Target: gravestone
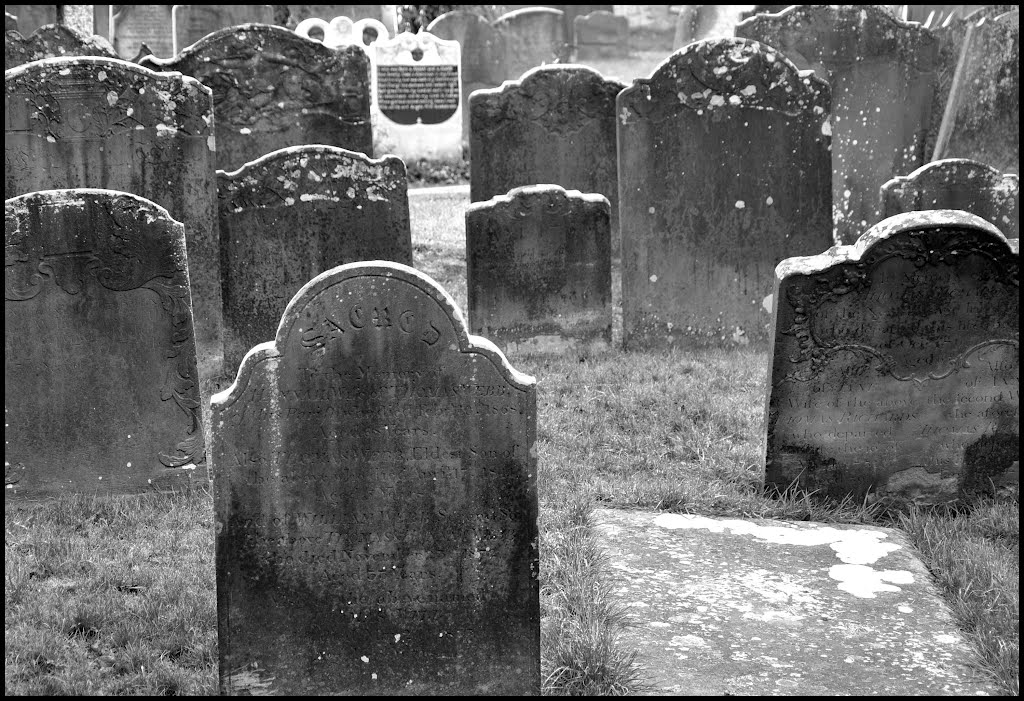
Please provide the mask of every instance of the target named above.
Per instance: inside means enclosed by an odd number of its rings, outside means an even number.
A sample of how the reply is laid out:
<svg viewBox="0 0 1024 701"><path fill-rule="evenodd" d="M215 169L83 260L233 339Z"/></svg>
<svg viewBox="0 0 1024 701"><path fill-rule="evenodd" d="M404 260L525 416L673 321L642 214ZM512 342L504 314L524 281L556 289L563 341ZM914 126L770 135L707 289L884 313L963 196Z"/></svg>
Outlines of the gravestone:
<svg viewBox="0 0 1024 701"><path fill-rule="evenodd" d="M174 56L174 44L172 30L172 5L119 5L112 16L113 34L112 42L120 57L130 60L138 56L144 44L154 56L164 58Z"/></svg>
<svg viewBox="0 0 1024 701"><path fill-rule="evenodd" d="M375 56L373 66L375 95L372 104L375 152L393 153L406 160L424 158L439 160L459 160L462 156L462 113L459 46L457 42L439 39L426 32L415 34L405 32L390 40L377 41L371 48Z"/></svg>
<svg viewBox="0 0 1024 701"><path fill-rule="evenodd" d="M179 488L194 482L206 484L206 471L197 474L196 464L206 461L200 418L200 399L183 227L162 208L136 195L97 189L71 189L35 192L6 200L5 341L5 482L7 499L36 498L77 493L115 494Z"/></svg>
<svg viewBox="0 0 1024 701"><path fill-rule="evenodd" d="M609 349L612 330L610 205L605 197L549 185L537 185L512 189L508 194L473 204L466 211L466 271L470 330L489 338L509 354L531 353L584 354Z"/></svg>
<svg viewBox="0 0 1024 701"><path fill-rule="evenodd" d="M693 42L708 39L730 37L734 36L735 27L742 19L749 5L682 5L677 16L672 50L677 50Z"/></svg>
<svg viewBox="0 0 1024 701"><path fill-rule="evenodd" d="M5 36L5 71L39 59L65 56L82 56L86 55L118 58L112 46L100 36L84 34L67 26L54 24L41 27L26 38L16 31Z"/></svg>
<svg viewBox="0 0 1024 701"><path fill-rule="evenodd" d="M57 5L5 5L5 14L9 14L17 18L17 30L25 36L29 36L42 26L58 23L57 10Z"/></svg>
<svg viewBox="0 0 1024 701"><path fill-rule="evenodd" d="M372 155L369 58L361 48L353 46L330 50L319 42L304 38L283 27L250 24L222 30L204 38L172 59L143 58L140 63L155 70L180 72L195 77L212 89L214 96L217 168L227 171L233 170L270 152L290 146L319 144L339 147Z"/></svg>
<svg viewBox="0 0 1024 701"><path fill-rule="evenodd" d="M783 261L776 270L774 342L767 413L767 484L781 490L793 485L838 499L851 495L858 503L869 493L934 503L989 492L1007 482L1020 484L1016 464L1019 459L1019 257L1016 239L1009 243L992 225L969 213L953 210L902 213L871 228L854 246L840 246L820 255Z"/></svg>
<svg viewBox="0 0 1024 701"><path fill-rule="evenodd" d="M289 13L288 27L294 29L302 21L309 18L332 18L343 16L350 18L354 21L365 19L371 19L384 23L389 29L389 34L394 32L394 18L384 11L387 6L377 5L288 5Z"/></svg>
<svg viewBox="0 0 1024 701"><path fill-rule="evenodd" d="M599 10L585 15L578 15L573 21L573 32L576 48L576 60L583 61L594 58L624 57L629 55L629 19Z"/></svg>
<svg viewBox="0 0 1024 701"><path fill-rule="evenodd" d="M216 217L212 96L196 79L175 73L161 74L122 60L91 57L43 59L11 70L5 76L5 197L57 188L96 187L129 192L154 201L184 224L189 253L191 292L202 375L221 365L221 284Z"/></svg>
<svg viewBox="0 0 1024 701"><path fill-rule="evenodd" d="M172 13L173 54L179 54L187 47L191 46L205 37L220 30L250 23L272 24L274 17L272 5L211 4L213 5L174 5Z"/></svg>
<svg viewBox="0 0 1024 701"><path fill-rule="evenodd" d="M470 123L469 96L473 91L499 86L507 76L504 64L504 46L502 36L492 25L480 16L466 11L457 10L440 15L427 26L425 31L443 40L457 41L460 47L461 93L461 103L463 107L462 138L465 145L469 145L469 127Z"/></svg>
<svg viewBox="0 0 1024 701"><path fill-rule="evenodd" d="M496 19L491 25L502 37L502 42L505 53L503 62L506 79L518 79L527 71L534 67L559 61L566 49L567 40L562 11L548 8L532 7L509 12Z"/></svg>
<svg viewBox="0 0 1024 701"><path fill-rule="evenodd" d="M773 46L802 69L811 68L831 83L833 108L833 187L834 221L837 242L853 243L858 235L881 218L877 194L879 188L892 177L914 170L925 162L924 145L936 75L938 43L933 35L918 24L901 21L878 5L795 5L777 14L757 14L736 26L735 34Z"/></svg>
<svg viewBox="0 0 1024 701"><path fill-rule="evenodd" d="M5 33L8 31L18 31L18 21L16 16L9 13L5 12Z"/></svg>
<svg viewBox="0 0 1024 701"><path fill-rule="evenodd" d="M337 16L329 21L316 17L304 19L296 26L295 31L298 35L319 41L330 48L349 45L369 46L378 41L386 41L390 35L385 25L378 20L367 18L354 21L346 16ZM367 50L372 60L374 55L371 50Z"/></svg>
<svg viewBox="0 0 1024 701"><path fill-rule="evenodd" d="M808 71L801 72L772 47L742 39L721 39L693 43L663 62L649 79L638 79L617 97L620 225L622 232L622 296L624 344L629 348L767 345L770 317L766 300L772 291L774 266L785 257L824 250L832 243L831 212L830 102L828 85Z"/></svg>
<svg viewBox="0 0 1024 701"><path fill-rule="evenodd" d="M1015 174L1003 174L988 165L964 159L944 159L921 167L909 175L895 178L881 187L882 208L884 216L888 217L905 212L936 209L955 209L969 212L995 225L1006 238L1015 239L1019 237L1019 177Z"/></svg>
<svg viewBox="0 0 1024 701"><path fill-rule="evenodd" d="M325 146L301 146L275 151L231 173L218 172L219 218L223 272L225 336L224 373L233 378L244 355L251 347L273 337L288 301L306 282L325 270L346 263L369 260L387 260L412 265L412 248L405 164L393 155L374 161L363 154Z"/></svg>
<svg viewBox="0 0 1024 701"><path fill-rule="evenodd" d="M470 335L453 299L431 279L406 265L378 262L343 265L313 278L289 303L274 339L247 353L232 388L213 397L217 548L216 555L221 692L231 694L538 694L540 685L536 467L536 380L516 371L489 340Z"/></svg>
<svg viewBox="0 0 1024 701"><path fill-rule="evenodd" d="M618 201L616 141L616 95L627 86L617 80L607 79L591 68L577 65L544 66L530 71L518 81L510 81L495 89L478 91L470 97L471 123L470 195L473 202L481 202L521 186L537 184L555 184L565 188L604 195L611 202L611 223L613 239L618 240Z"/></svg>

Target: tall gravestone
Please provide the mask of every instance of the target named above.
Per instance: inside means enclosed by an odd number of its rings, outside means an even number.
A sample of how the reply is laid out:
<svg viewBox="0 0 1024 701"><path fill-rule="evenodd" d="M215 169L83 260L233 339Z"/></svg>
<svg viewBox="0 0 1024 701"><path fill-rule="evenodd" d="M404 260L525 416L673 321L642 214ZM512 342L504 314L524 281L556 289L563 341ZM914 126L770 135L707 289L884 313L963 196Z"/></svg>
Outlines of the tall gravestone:
<svg viewBox="0 0 1024 701"><path fill-rule="evenodd" d="M216 555L221 693L383 694L538 694L540 685L536 467L536 387L534 379L516 371L489 340L470 335L454 301L431 279L408 266L379 262L344 265L315 277L289 302L274 340L256 346L245 357L234 385L213 398L217 543Z"/></svg>
<svg viewBox="0 0 1024 701"><path fill-rule="evenodd" d="M489 338L510 355L522 353L590 353L610 348L612 327L610 205L605 197L549 185L516 188L505 195L471 205L466 212L466 269L470 330Z"/></svg>
<svg viewBox="0 0 1024 701"><path fill-rule="evenodd" d="M987 165L964 159L945 159L925 165L908 175L895 178L881 187L882 209L885 217L912 211L939 209L955 209L969 212L995 225L1006 238L1014 239L1019 237L1019 177L1015 174L1004 174Z"/></svg>
<svg viewBox="0 0 1024 701"><path fill-rule="evenodd" d="M509 12L496 19L491 25L501 35L505 54L503 62L507 79L517 79L527 71L534 67L559 61L564 55L567 39L563 11L554 9L539 7L530 7Z"/></svg>
<svg viewBox="0 0 1024 701"><path fill-rule="evenodd" d="M305 283L323 271L345 263L370 260L386 260L412 265L412 248L405 164L393 155L374 161L363 154L325 146L302 146L275 151L231 173L218 172L219 214L223 275L225 334L224 373L233 378L246 351L273 336L287 303Z"/></svg>
<svg viewBox="0 0 1024 701"><path fill-rule="evenodd" d="M897 174L910 172L925 163L924 147L936 77L938 42L930 32L916 23L903 22L878 5L796 5L776 14L755 15L736 26L736 35L765 43L780 51L800 68L811 68L831 83L833 106L833 192L836 242L853 243L859 234L881 218L877 196L878 188Z"/></svg>
<svg viewBox="0 0 1024 701"><path fill-rule="evenodd" d="M573 30L576 59L580 61L597 58L626 57L629 53L629 24L627 19L607 11L596 11L583 15L577 15L574 19Z"/></svg>
<svg viewBox="0 0 1024 701"><path fill-rule="evenodd" d="M33 191L78 187L95 187L130 192L158 203L184 224L190 260L190 281L202 375L221 365L221 289L218 239L216 222L212 93L195 79L175 73L157 73L123 60L92 57L43 59L8 71L5 77L5 194L7 198Z"/></svg>
<svg viewBox="0 0 1024 701"><path fill-rule="evenodd" d="M831 212L830 102L828 84L808 72L801 72L772 47L739 38L694 43L665 60L648 79L639 79L617 97L620 225L622 232L622 297L624 342L627 348L767 344L769 319L767 302L772 290L774 266L785 257L824 250L832 243Z"/></svg>
<svg viewBox="0 0 1024 701"><path fill-rule="evenodd" d="M195 4L191 5L173 5L172 24L173 50L176 55L208 35L223 29L250 23L272 24L274 17L272 5L212 4Z"/></svg>
<svg viewBox="0 0 1024 701"><path fill-rule="evenodd" d="M82 56L86 55L117 58L112 46L100 36L84 34L64 25L52 24L41 27L26 38L17 32L5 36L5 70L45 58L68 56Z"/></svg>
<svg viewBox="0 0 1024 701"><path fill-rule="evenodd" d="M617 240L618 224L618 184L616 146L616 95L627 86L617 80L604 78L599 72L585 66L560 65L533 69L516 81L507 82L499 88L478 91L471 96L470 187L471 202L480 202L506 193L516 187L537 184L553 184L583 192L603 194L610 202L613 238Z"/></svg>
<svg viewBox="0 0 1024 701"><path fill-rule="evenodd" d="M935 503L991 491L1006 483L1019 483L1015 465L1019 459L1019 256L1016 240L1009 242L990 223L960 210L938 210L900 214L876 225L852 246L841 246L817 256L785 260L777 269L774 342L767 408L767 484L783 490L793 484L831 497L861 500L869 493Z"/></svg>
<svg viewBox="0 0 1024 701"><path fill-rule="evenodd" d="M290 146L317 144L335 146L373 156L370 120L370 83L369 60L362 48L354 46L332 49L283 27L249 24L222 30L206 37L168 61L146 56L140 63L155 70L176 71L195 77L213 90L217 144L217 167L226 171L233 170L270 152Z"/></svg>
<svg viewBox="0 0 1024 701"><path fill-rule="evenodd" d="M473 91L499 86L508 75L504 65L504 45L502 35L485 19L469 11L455 10L435 18L426 28L427 32L443 40L456 41L460 44L461 94L463 110L463 142L468 145L470 120L469 97Z"/></svg>
<svg viewBox="0 0 1024 701"><path fill-rule="evenodd" d="M133 60L142 52L144 44L152 54L158 57L170 57L174 55L174 43L172 29L172 5L118 5L112 15L111 21L113 37L112 42L119 56L127 60Z"/></svg>
<svg viewBox="0 0 1024 701"><path fill-rule="evenodd" d="M5 482L7 498L36 498L75 493L133 493L206 482L206 471L196 469L205 459L184 230L164 209L136 195L97 189L68 189L36 192L8 199L5 204L6 238L5 299Z"/></svg>

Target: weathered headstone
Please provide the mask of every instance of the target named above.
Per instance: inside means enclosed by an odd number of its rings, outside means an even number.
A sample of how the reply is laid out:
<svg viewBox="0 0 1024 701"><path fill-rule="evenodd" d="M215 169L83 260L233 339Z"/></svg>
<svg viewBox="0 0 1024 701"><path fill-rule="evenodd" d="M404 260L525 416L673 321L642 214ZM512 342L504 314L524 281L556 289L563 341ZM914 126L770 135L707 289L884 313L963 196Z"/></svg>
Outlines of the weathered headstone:
<svg viewBox="0 0 1024 701"><path fill-rule="evenodd" d="M491 24L501 36L505 55L503 62L507 79L517 79L524 73L534 67L559 61L565 52L567 40L562 11L548 8L532 7L508 12L497 19Z"/></svg>
<svg viewBox="0 0 1024 701"><path fill-rule="evenodd" d="M330 48L349 45L355 45L368 47L378 41L386 41L390 35L385 25L378 20L367 18L354 21L350 18L343 16L338 16L329 21L318 17L313 17L302 20L295 28L295 32L301 36L319 41ZM371 50L367 50L372 60L375 54Z"/></svg>
<svg viewBox="0 0 1024 701"><path fill-rule="evenodd" d="M538 694L540 685L536 465L536 387L534 379L515 371L490 341L469 334L454 301L431 278L400 264L376 262L339 266L312 279L290 302L273 341L258 345L246 355L232 388L213 397L221 693L384 694Z"/></svg>
<svg viewBox="0 0 1024 701"><path fill-rule="evenodd" d="M946 159L925 165L908 175L895 178L881 187L883 216L888 217L905 212L938 209L955 209L969 212L995 225L1005 237L1012 239L1019 238L1019 177L1015 174L1003 174L988 165L964 159Z"/></svg>
<svg viewBox="0 0 1024 701"><path fill-rule="evenodd" d="M797 68L771 47L744 39L721 39L691 44L662 63L649 79L639 79L617 97L620 225L622 233L622 297L624 342L627 348L682 346L767 344L769 320L766 300L773 287L772 269L785 257L826 249L832 242L829 92L827 83Z"/></svg>
<svg viewBox="0 0 1024 701"><path fill-rule="evenodd" d="M892 177L914 170L925 162L923 153L936 75L938 43L933 35L918 24L901 21L878 5L797 5L776 14L755 15L736 26L736 36L757 40L776 48L802 69L811 68L831 83L833 108L833 186L834 218L837 242L852 243L858 235L880 219L877 190Z"/></svg>
<svg viewBox="0 0 1024 701"><path fill-rule="evenodd" d="M153 55L164 58L174 56L174 47L172 29L172 5L118 5L112 15L113 37L112 42L120 57L129 60L138 56L144 43Z"/></svg>
<svg viewBox="0 0 1024 701"><path fill-rule="evenodd" d="M221 285L216 216L212 95L198 80L175 73L161 74L122 60L91 57L43 59L8 71L5 78L5 197L57 188L96 187L129 192L156 202L184 224L188 244L191 290L202 376L221 365Z"/></svg>
<svg viewBox="0 0 1024 701"><path fill-rule="evenodd" d="M18 24L17 17L5 11L5 33L8 31L18 31Z"/></svg>
<svg viewBox="0 0 1024 701"><path fill-rule="evenodd" d="M670 11L670 6L666 5L613 5L613 12L618 15L625 16L629 22L631 28L653 29L657 30L666 28L671 26Z"/></svg>
<svg viewBox="0 0 1024 701"><path fill-rule="evenodd" d="M629 24L627 18L605 11L596 11L588 14L576 16L574 20L574 30L576 57L580 61L597 58L624 57L629 54Z"/></svg>
<svg viewBox="0 0 1024 701"><path fill-rule="evenodd" d="M993 225L964 211L938 210L901 214L877 224L852 246L840 246L817 256L788 259L777 267L774 343L767 413L767 484L783 490L793 484L831 497L861 500L869 493L933 502L989 492L1005 483L1019 483L1019 255L1015 239L1008 243Z"/></svg>
<svg viewBox="0 0 1024 701"><path fill-rule="evenodd" d="M343 16L350 18L354 21L365 19L372 19L383 23L389 28L389 33L393 33L394 18L388 16L384 9L389 6L375 5L288 5L289 13L288 28L294 28L305 19L312 18L332 18Z"/></svg>
<svg viewBox="0 0 1024 701"><path fill-rule="evenodd" d="M528 72L518 81L507 82L499 88L478 91L471 96L471 133L470 188L471 202L481 202L521 186L537 184L555 184L565 188L604 195L611 203L611 223L614 241L618 240L618 184L616 146L616 97L626 86L617 80L607 79L591 68L577 65L543 66Z"/></svg>
<svg viewBox="0 0 1024 701"><path fill-rule="evenodd" d="M212 4L198 5L173 5L172 22L173 51L177 54L209 35L224 29L250 23L272 24L274 16L272 5Z"/></svg>
<svg viewBox="0 0 1024 701"><path fill-rule="evenodd" d="M677 50L693 42L708 39L730 37L734 36L735 26L740 22L745 11L752 6L746 5L682 5L677 16L672 50Z"/></svg>
<svg viewBox="0 0 1024 701"><path fill-rule="evenodd" d="M249 24L222 30L206 37L174 58L165 60L145 56L139 63L160 71L177 71L195 77L213 90L216 121L217 168L227 171L233 170L270 152L290 146L320 144L338 147L373 155L370 123L370 84L369 59L361 48L354 46L331 49L319 42L298 36L294 31L278 26Z"/></svg>
<svg viewBox="0 0 1024 701"><path fill-rule="evenodd" d="M5 5L5 13L17 18L17 30L25 36L29 36L42 26L58 23L57 10L57 5Z"/></svg>
<svg viewBox="0 0 1024 701"><path fill-rule="evenodd" d="M68 189L31 193L6 200L5 339L5 482L7 498L35 498L74 493L131 493L179 487L194 481L206 484L206 470L195 470L205 459L184 230L164 209L136 195L97 189Z"/></svg>
<svg viewBox="0 0 1024 701"><path fill-rule="evenodd" d="M461 95L463 110L463 129L462 138L465 145L469 144L469 96L473 91L499 86L507 76L504 64L504 47L502 35L485 19L471 12L457 10L440 15L427 26L426 31L440 39L458 42L460 47L461 73Z"/></svg>
<svg viewBox="0 0 1024 701"><path fill-rule="evenodd" d="M67 26L54 24L41 27L28 37L24 37L17 30L5 36L5 71L39 59L65 56L83 56L87 55L117 58L112 46L100 36L83 34Z"/></svg>
<svg viewBox="0 0 1024 701"><path fill-rule="evenodd" d="M393 153L407 160L422 158L442 160L456 160L462 157L462 114L464 110L460 82L460 48L457 42L443 40L423 31L416 34L405 32L390 40L377 41L370 49L375 56L372 66L374 77L374 97L371 104L374 138L374 150L379 153Z"/></svg>
<svg viewBox="0 0 1024 701"><path fill-rule="evenodd" d="M233 378L246 351L273 336L287 303L304 284L323 271L345 263L370 260L384 260L413 265L406 172L403 162L393 155L374 161L363 154L325 146L302 146L275 151L232 173L218 172L219 212L224 299L224 373Z"/></svg>
<svg viewBox="0 0 1024 701"><path fill-rule="evenodd" d="M470 330L490 338L508 354L533 353L590 353L610 348L612 327L610 205L605 197L549 185L537 185L513 189L506 195L473 204L466 211L466 270Z"/></svg>

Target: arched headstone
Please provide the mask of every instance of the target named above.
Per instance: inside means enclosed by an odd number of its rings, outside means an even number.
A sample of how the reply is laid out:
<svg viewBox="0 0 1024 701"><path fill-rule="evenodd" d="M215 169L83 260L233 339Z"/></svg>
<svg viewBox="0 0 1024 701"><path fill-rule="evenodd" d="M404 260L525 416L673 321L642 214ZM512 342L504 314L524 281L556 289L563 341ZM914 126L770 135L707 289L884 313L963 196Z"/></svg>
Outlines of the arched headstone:
<svg viewBox="0 0 1024 701"><path fill-rule="evenodd" d="M98 56L117 59L117 54L106 40L96 35L89 36L67 26L55 24L42 26L26 38L17 31L5 36L5 70L45 58L69 56Z"/></svg>

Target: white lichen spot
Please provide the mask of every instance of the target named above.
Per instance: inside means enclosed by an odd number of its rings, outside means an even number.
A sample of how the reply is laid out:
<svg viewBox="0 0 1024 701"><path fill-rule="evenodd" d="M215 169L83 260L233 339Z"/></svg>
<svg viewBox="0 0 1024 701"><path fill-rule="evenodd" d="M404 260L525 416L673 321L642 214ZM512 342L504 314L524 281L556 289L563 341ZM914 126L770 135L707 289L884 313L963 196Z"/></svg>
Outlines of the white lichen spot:
<svg viewBox="0 0 1024 701"><path fill-rule="evenodd" d="M370 660L369 659L368 657L364 655L360 658L363 663L367 663L368 664Z"/></svg>
<svg viewBox="0 0 1024 701"><path fill-rule="evenodd" d="M738 209L744 209L745 207L745 202L742 200L737 200L735 204L735 208Z"/></svg>
<svg viewBox="0 0 1024 701"><path fill-rule="evenodd" d="M394 639L396 643L400 641L401 637L401 634L395 634Z"/></svg>
<svg viewBox="0 0 1024 701"><path fill-rule="evenodd" d="M56 139L51 135L46 135L46 140L51 143L56 143Z"/></svg>
<svg viewBox="0 0 1024 701"><path fill-rule="evenodd" d="M821 133L826 136L832 136L832 131L830 121L827 119L823 121L821 128Z"/></svg>
<svg viewBox="0 0 1024 701"><path fill-rule="evenodd" d="M118 100L118 94L114 91L108 91L106 95L106 100L109 106L113 106Z"/></svg>
<svg viewBox="0 0 1024 701"><path fill-rule="evenodd" d="M721 106L725 104L725 98L721 95L713 95L709 101L709 106L714 107Z"/></svg>
<svg viewBox="0 0 1024 701"><path fill-rule="evenodd" d="M290 196L285 198L285 204L290 206L294 204L295 202L295 198Z"/></svg>
<svg viewBox="0 0 1024 701"><path fill-rule="evenodd" d="M650 206L648 210L649 214L655 214L656 210L654 206Z"/></svg>
<svg viewBox="0 0 1024 701"><path fill-rule="evenodd" d="M377 672L376 674L375 672L371 674L371 680L376 681L378 677Z"/></svg>
<svg viewBox="0 0 1024 701"><path fill-rule="evenodd" d="M97 74L97 80L102 81L106 80L107 76L106 72L104 70L100 70Z"/></svg>
<svg viewBox="0 0 1024 701"><path fill-rule="evenodd" d="M240 134L244 135L248 135L252 133L251 129L247 127L244 127L239 130Z"/></svg>
<svg viewBox="0 0 1024 701"><path fill-rule="evenodd" d="M741 96L735 95L729 96L729 103L735 106L741 104L742 100Z"/></svg>
<svg viewBox="0 0 1024 701"><path fill-rule="evenodd" d="M70 75L71 71L69 68L65 68L59 71L59 75L64 76Z"/></svg>
<svg viewBox="0 0 1024 701"><path fill-rule="evenodd" d="M832 566L829 571L830 578L839 581L838 588L860 598L876 598L877 592L897 592L902 591L896 584L910 584L914 582L912 572L901 570L876 570L869 566L856 564L843 564Z"/></svg>
<svg viewBox="0 0 1024 701"><path fill-rule="evenodd" d="M844 199L848 199L851 197L852 193L849 189L845 189L843 193L843 197Z"/></svg>
<svg viewBox="0 0 1024 701"><path fill-rule="evenodd" d="M657 275L656 274L652 274L649 279L651 283L656 283L658 279Z"/></svg>
<svg viewBox="0 0 1024 701"><path fill-rule="evenodd" d="M748 85L740 91L744 95L751 96L756 94L757 90L756 86L752 85Z"/></svg>
<svg viewBox="0 0 1024 701"><path fill-rule="evenodd" d="M774 202L774 201L773 197L769 196L768 196L765 201L768 206L772 206Z"/></svg>
<svg viewBox="0 0 1024 701"><path fill-rule="evenodd" d="M134 113L134 108L130 107L126 109L126 116L132 116Z"/></svg>
<svg viewBox="0 0 1024 701"><path fill-rule="evenodd" d="M772 313L773 299L773 294L768 294L762 301L762 306L767 313Z"/></svg>

